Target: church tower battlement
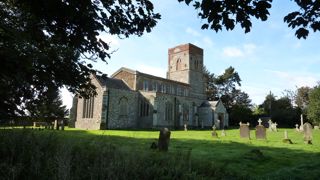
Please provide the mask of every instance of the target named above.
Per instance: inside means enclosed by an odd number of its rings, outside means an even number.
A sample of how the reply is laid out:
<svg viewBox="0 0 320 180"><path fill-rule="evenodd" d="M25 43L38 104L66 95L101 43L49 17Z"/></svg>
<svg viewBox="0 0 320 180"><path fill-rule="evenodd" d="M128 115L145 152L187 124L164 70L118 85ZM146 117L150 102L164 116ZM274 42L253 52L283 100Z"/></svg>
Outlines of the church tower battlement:
<svg viewBox="0 0 320 180"><path fill-rule="evenodd" d="M195 97L202 99L205 99L205 90L203 72L203 49L200 48L192 44L188 43L171 48L168 51L168 66L167 79L173 80L189 84L191 88L190 96Z"/></svg>

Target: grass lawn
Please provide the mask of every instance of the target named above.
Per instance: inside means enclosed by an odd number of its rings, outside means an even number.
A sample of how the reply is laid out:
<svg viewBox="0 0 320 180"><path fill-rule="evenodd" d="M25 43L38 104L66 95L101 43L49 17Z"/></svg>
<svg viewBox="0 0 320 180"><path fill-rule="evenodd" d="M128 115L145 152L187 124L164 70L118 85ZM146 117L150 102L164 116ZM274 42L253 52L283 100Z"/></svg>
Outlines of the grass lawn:
<svg viewBox="0 0 320 180"><path fill-rule="evenodd" d="M305 144L303 140L303 134L295 131L294 129L278 129L278 132L267 132L267 140L255 140L255 131L251 129L251 140L239 138L239 129L234 129L226 130L226 136L217 138L211 137L211 131L201 130L177 131L172 131L170 145L168 153L162 153L150 149L151 143L156 141L159 135L159 131L146 131L114 130L84 131L76 129L68 129L64 131L58 131L46 130L42 131L32 130L33 136L46 137L51 137L53 133L55 138L64 144L72 144L81 143L80 149L93 144L95 148L99 149L108 144L113 146L121 152L125 159L131 159L135 164L138 161L150 161L150 157L161 157L170 158L164 160L173 161L173 168L176 161L183 170L194 173L191 177L211 178L221 171L221 174L216 176L218 178L224 177L224 173L229 178L244 178L289 179L319 179L320 171L320 130L313 131L313 138L312 145ZM284 135L284 130L288 130L288 135L294 144L287 144L282 142ZM10 132L2 133L7 135L21 130L14 130ZM217 131L219 136L222 131ZM180 156L180 159L175 157ZM0 130L2 132L7 130Z"/></svg>

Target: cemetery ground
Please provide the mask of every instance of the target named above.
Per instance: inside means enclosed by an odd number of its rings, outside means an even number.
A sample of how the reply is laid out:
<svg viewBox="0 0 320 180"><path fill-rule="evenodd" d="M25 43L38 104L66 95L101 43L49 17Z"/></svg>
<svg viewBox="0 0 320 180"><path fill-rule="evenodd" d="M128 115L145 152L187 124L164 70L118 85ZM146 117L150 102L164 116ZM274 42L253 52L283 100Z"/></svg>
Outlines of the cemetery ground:
<svg viewBox="0 0 320 180"><path fill-rule="evenodd" d="M0 176L4 179L120 179L215 179L245 179L249 178L266 179L319 179L320 171L320 130L314 130L312 145L304 143L303 134L292 129L278 129L278 132L267 132L267 140L255 140L255 130L250 131L251 139L241 139L239 133L239 129L232 129L226 130L226 136L220 136L222 131L218 130L218 137L211 137L211 131L205 130L171 131L171 138L168 152L161 152L149 148L152 142L157 142L159 131L109 130L86 131L68 128L64 131L20 129L0 129ZM286 130L293 144L282 143Z"/></svg>

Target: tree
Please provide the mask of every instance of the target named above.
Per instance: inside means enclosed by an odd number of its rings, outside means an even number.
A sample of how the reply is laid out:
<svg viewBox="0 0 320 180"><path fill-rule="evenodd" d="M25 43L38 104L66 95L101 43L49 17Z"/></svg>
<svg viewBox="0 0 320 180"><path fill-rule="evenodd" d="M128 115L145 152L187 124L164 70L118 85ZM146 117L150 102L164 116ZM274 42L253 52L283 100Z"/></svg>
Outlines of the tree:
<svg viewBox="0 0 320 180"><path fill-rule="evenodd" d="M95 87L89 82L91 73L101 73L92 68L92 62L101 61L106 62L112 53L109 44L98 36L103 32L125 38L134 35L140 36L145 32L150 32L160 18L159 14L153 12L153 4L148 0L123 0L119 1L101 0L67 0L63 1L51 0L21 0L17 1L7 0L0 1L0 54L1 60L0 73L0 114L1 118L6 118L24 114L27 102L45 94L48 87L56 89L65 86L72 92L87 97L95 94Z"/></svg>
<svg viewBox="0 0 320 180"><path fill-rule="evenodd" d="M304 86L306 87L301 87L296 90L296 94L294 99L295 103L301 110L304 115L308 114L307 113L307 109L309 102L309 95L312 89L310 87Z"/></svg>
<svg viewBox="0 0 320 180"><path fill-rule="evenodd" d="M308 120L309 119L315 123L320 123L320 86L316 86L311 92L309 96L309 103L307 113Z"/></svg>
<svg viewBox="0 0 320 180"><path fill-rule="evenodd" d="M63 118L67 115L68 111L64 105L63 104L62 99L59 93L59 90L57 89L52 88L48 88L42 95L37 97L33 100L28 102L27 101L26 108L29 112L31 117L46 121L51 121L58 118L59 119Z"/></svg>
<svg viewBox="0 0 320 180"><path fill-rule="evenodd" d="M202 25L201 29L207 29L209 28L217 32L222 30L223 27L229 30L233 30L236 24L240 24L246 33L250 32L252 26L251 19L255 18L262 21L267 21L269 14L269 10L271 7L272 0L252 0L244 1L228 0L230 1L222 0L177 0L180 2L184 2L188 5L192 4L197 11L200 18L207 21ZM299 10L290 13L284 17L284 21L289 25L287 26L296 29L296 33L297 38L305 38L309 35L309 30L320 31L320 0L293 0L299 6Z"/></svg>

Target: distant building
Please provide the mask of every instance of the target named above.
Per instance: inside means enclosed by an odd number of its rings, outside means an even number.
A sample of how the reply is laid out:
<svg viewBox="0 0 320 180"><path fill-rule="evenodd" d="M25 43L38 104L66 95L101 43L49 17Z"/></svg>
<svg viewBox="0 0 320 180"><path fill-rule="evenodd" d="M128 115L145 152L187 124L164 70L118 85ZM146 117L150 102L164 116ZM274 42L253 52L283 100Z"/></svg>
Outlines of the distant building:
<svg viewBox="0 0 320 180"><path fill-rule="evenodd" d="M76 128L85 129L117 129L140 128L154 128L159 127L182 128L186 123L189 127L204 128L212 127L214 123L218 129L229 125L227 112L221 101L207 101L205 94L205 84L202 70L203 66L203 50L191 44L183 44L168 50L168 67L167 78L163 78L125 68L121 68L113 74L110 78L106 77L92 76L92 82L97 88L97 96L86 99L79 97L75 98L76 105L75 109L76 113L74 117L74 123Z"/></svg>

